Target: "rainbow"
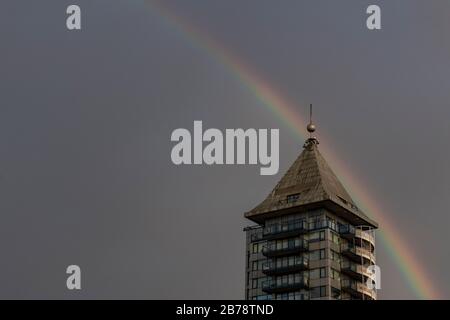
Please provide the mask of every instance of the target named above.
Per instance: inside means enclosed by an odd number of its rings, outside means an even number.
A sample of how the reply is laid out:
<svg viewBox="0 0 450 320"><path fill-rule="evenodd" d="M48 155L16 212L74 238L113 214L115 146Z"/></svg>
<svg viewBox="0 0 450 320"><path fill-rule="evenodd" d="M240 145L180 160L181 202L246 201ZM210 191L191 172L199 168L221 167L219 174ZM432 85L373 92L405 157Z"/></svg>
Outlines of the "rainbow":
<svg viewBox="0 0 450 320"><path fill-rule="evenodd" d="M274 86L268 83L245 63L219 43L187 21L176 15L158 1L146 0L146 4L150 5L151 10L157 13L168 27L176 31L191 44L205 51L208 55L221 64L238 79L240 83L252 93L262 104L265 108L278 118L281 123L286 126L296 139L305 140L304 126L307 121L298 114L298 107L284 98L275 90ZM380 229L377 233L381 241L382 247L389 255L418 299L438 299L440 295L426 274L424 269L411 248L406 245L394 223L380 206L378 201L372 198L348 168L335 156L322 147L323 154L329 159L341 181L364 212L379 222Z"/></svg>

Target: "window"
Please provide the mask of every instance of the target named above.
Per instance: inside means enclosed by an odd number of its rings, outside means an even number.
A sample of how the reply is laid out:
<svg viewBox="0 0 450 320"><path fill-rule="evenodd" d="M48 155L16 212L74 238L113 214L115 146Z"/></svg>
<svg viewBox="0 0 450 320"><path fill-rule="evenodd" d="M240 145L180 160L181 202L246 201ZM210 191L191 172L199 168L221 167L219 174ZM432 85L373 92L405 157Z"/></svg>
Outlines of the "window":
<svg viewBox="0 0 450 320"><path fill-rule="evenodd" d="M331 278L336 280L340 280L340 275L339 271L335 270L336 269L331 268Z"/></svg>
<svg viewBox="0 0 450 320"><path fill-rule="evenodd" d="M256 289L258 286L258 279L253 279L252 282L252 289Z"/></svg>
<svg viewBox="0 0 450 320"><path fill-rule="evenodd" d="M307 293L302 291L300 292L293 292L278 294L276 296L276 300L306 300L308 297Z"/></svg>
<svg viewBox="0 0 450 320"><path fill-rule="evenodd" d="M327 221L321 216L316 217L310 218L309 227L312 230L324 228L328 227L327 226Z"/></svg>
<svg viewBox="0 0 450 320"><path fill-rule="evenodd" d="M312 242L319 241L319 233L317 232L312 232L314 233L310 233L309 236L309 241Z"/></svg>
<svg viewBox="0 0 450 320"><path fill-rule="evenodd" d="M263 283L267 281L267 277L262 277L257 279L258 283L257 285L260 289L263 285Z"/></svg>
<svg viewBox="0 0 450 320"><path fill-rule="evenodd" d="M316 298L323 297L327 296L327 290L326 286L319 286L321 287L316 287L311 289L310 293L310 297L313 299Z"/></svg>
<svg viewBox="0 0 450 320"><path fill-rule="evenodd" d="M252 264L252 269L250 270L255 271L262 270L262 266L264 262L264 260L256 260L258 261L253 261Z"/></svg>
<svg viewBox="0 0 450 320"><path fill-rule="evenodd" d="M311 280L318 279L320 275L319 270L318 268L314 269L311 269L310 272L310 278Z"/></svg>
<svg viewBox="0 0 450 320"><path fill-rule="evenodd" d="M287 198L287 203L292 203L298 201L298 200L300 196L300 194L298 193L296 194L288 195Z"/></svg>
<svg viewBox="0 0 450 320"><path fill-rule="evenodd" d="M298 265L302 264L304 260L303 256L291 256L287 257L279 258L275 259L275 264L277 269L289 267Z"/></svg>
<svg viewBox="0 0 450 320"><path fill-rule="evenodd" d="M326 288L327 290L326 286L321 286L320 289L320 297L324 297L327 296Z"/></svg>
<svg viewBox="0 0 450 320"><path fill-rule="evenodd" d="M320 251L320 258L321 260L326 259L326 249L322 249L318 250Z"/></svg>
<svg viewBox="0 0 450 320"><path fill-rule="evenodd" d="M340 238L335 232L331 232L331 238L332 242L337 243L335 244L339 244L340 240Z"/></svg>
<svg viewBox="0 0 450 320"><path fill-rule="evenodd" d="M338 227L336 221L334 219L327 216L327 223L328 227L335 231L337 231Z"/></svg>
<svg viewBox="0 0 450 320"><path fill-rule="evenodd" d="M282 300L288 300L288 294L286 293L282 293L284 294L281 294L277 296L277 299Z"/></svg>
<svg viewBox="0 0 450 320"><path fill-rule="evenodd" d="M313 279L326 278L327 274L326 269L328 268L324 267L320 267L322 268L318 268L312 269L310 271L310 279L315 280Z"/></svg>
<svg viewBox="0 0 450 320"><path fill-rule="evenodd" d="M273 241L268 243L268 248L278 250L291 248L296 247L300 245L300 238L289 238L291 239L286 239Z"/></svg>
<svg viewBox="0 0 450 320"><path fill-rule="evenodd" d="M320 286L322 287L318 287L312 288L310 292L311 298L312 299L323 297L326 297L327 295L327 286Z"/></svg>
<svg viewBox="0 0 450 320"><path fill-rule="evenodd" d="M320 296L320 287L315 287L310 290L310 295L311 299L319 298Z"/></svg>
<svg viewBox="0 0 450 320"><path fill-rule="evenodd" d="M310 233L309 238L309 240L310 242L321 241L325 240L325 232L324 230L322 231Z"/></svg>
<svg viewBox="0 0 450 320"><path fill-rule="evenodd" d="M335 251L331 249L331 257L330 255L331 260L335 261L339 263L340 263L340 257L339 253L338 253Z"/></svg>
<svg viewBox="0 0 450 320"><path fill-rule="evenodd" d="M300 283L302 280L304 276L303 277L303 273L298 273L294 274L289 274L287 275L279 276L276 278L276 282L277 286L282 286L290 284Z"/></svg>
<svg viewBox="0 0 450 320"><path fill-rule="evenodd" d="M311 251L310 254L310 259L311 261L315 261L320 259L319 252L319 250L313 250L315 251Z"/></svg>
<svg viewBox="0 0 450 320"><path fill-rule="evenodd" d="M320 278L325 278L327 275L327 269L326 267L322 267L321 269L320 267Z"/></svg>
<svg viewBox="0 0 450 320"><path fill-rule="evenodd" d="M326 254L325 249L322 249L318 250L314 250L310 252L310 260L313 261L326 259Z"/></svg>
<svg viewBox="0 0 450 320"><path fill-rule="evenodd" d="M261 243L254 243L252 247L252 253L255 254L261 252L263 247L263 243L259 242Z"/></svg>
<svg viewBox="0 0 450 320"><path fill-rule="evenodd" d="M262 267L265 262L264 260L259 260L258 263L258 270L262 270Z"/></svg>
<svg viewBox="0 0 450 320"><path fill-rule="evenodd" d="M300 298L299 300L308 300L309 298L309 293L307 292L303 292L305 293L301 293L299 294Z"/></svg>

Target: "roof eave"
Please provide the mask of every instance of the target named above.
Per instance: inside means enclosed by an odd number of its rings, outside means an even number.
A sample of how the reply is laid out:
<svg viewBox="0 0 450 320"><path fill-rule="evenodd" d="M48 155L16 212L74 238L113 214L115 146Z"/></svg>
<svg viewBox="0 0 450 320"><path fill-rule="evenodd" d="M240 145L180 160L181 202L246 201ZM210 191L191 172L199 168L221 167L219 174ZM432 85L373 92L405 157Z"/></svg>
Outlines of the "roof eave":
<svg viewBox="0 0 450 320"><path fill-rule="evenodd" d="M344 206L333 199L326 199L318 201L284 208L259 212L250 211L245 213L244 216L251 221L261 224L267 219L273 218L282 215L294 213L300 213L319 208L327 208L337 215L357 226L364 226L372 228L378 228L378 223L368 217L359 210Z"/></svg>

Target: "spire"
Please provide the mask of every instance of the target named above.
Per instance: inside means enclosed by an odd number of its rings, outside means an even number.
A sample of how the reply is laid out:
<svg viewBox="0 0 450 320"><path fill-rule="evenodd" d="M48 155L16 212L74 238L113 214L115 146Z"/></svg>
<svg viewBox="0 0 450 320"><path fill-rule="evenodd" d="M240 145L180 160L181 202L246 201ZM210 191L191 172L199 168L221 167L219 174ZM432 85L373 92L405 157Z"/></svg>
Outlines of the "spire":
<svg viewBox="0 0 450 320"><path fill-rule="evenodd" d="M261 222L268 218L294 212L300 212L317 208L327 208L338 214L357 225L369 225L377 228L377 223L369 218L360 210L359 210L318 149L318 140L314 137L310 137L305 142L304 149L265 200L253 209L245 214L246 217L257 222ZM315 126L312 122L312 106L310 106L310 121L307 127L309 133L315 132Z"/></svg>

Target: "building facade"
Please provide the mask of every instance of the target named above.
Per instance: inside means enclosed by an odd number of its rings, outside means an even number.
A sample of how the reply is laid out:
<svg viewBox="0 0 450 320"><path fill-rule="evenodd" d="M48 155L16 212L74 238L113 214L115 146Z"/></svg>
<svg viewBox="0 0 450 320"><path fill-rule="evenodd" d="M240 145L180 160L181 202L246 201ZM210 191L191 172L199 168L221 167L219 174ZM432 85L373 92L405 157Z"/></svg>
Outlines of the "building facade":
<svg viewBox="0 0 450 320"><path fill-rule="evenodd" d="M245 213L245 217L254 222L253 226L245 228L246 236L246 299L264 300L355 299L376 299L376 289L370 289L366 284L370 274L366 267L375 264L375 242L374 231L379 225L363 213L358 208L319 152L317 138L311 137L305 141L302 152L266 199L251 211ZM307 128L311 134L316 128L310 123Z"/></svg>

